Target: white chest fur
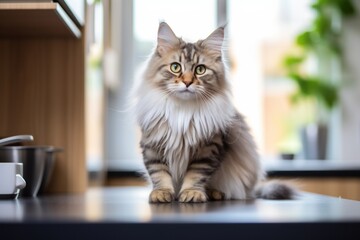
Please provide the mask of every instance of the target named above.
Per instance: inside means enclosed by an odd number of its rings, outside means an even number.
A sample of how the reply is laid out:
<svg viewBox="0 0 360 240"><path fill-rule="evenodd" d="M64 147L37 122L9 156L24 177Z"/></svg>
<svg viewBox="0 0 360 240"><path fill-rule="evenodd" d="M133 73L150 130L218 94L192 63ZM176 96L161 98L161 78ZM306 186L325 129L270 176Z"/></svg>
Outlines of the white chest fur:
<svg viewBox="0 0 360 240"><path fill-rule="evenodd" d="M191 150L200 142L210 138L213 134L225 129L234 113L233 107L226 96L221 95L215 96L213 100L208 102L176 100L165 96L158 91L154 90L145 94L137 103L136 110L137 120L143 131L149 136L146 140L148 144L161 145L165 158L168 162L170 171L175 181L181 180L185 173L191 158Z"/></svg>

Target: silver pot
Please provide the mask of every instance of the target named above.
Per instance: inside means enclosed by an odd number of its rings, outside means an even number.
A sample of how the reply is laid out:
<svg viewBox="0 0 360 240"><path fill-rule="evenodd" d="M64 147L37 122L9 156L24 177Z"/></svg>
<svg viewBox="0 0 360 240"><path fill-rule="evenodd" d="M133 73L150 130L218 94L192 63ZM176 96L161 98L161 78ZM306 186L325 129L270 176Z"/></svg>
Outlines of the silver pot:
<svg viewBox="0 0 360 240"><path fill-rule="evenodd" d="M20 196L27 196L35 197L38 193L41 186L45 188L51 176L55 158L54 153L62 150L51 146L6 146L4 147L0 147L0 162L10 162L23 163L23 176L27 184L25 188L20 192Z"/></svg>
<svg viewBox="0 0 360 240"><path fill-rule="evenodd" d="M56 153L58 152L62 152L63 150L62 148L58 148L50 146L46 151L46 155L47 155L45 163L43 179L42 179L38 194L44 194L47 187L50 181L53 171L56 159Z"/></svg>

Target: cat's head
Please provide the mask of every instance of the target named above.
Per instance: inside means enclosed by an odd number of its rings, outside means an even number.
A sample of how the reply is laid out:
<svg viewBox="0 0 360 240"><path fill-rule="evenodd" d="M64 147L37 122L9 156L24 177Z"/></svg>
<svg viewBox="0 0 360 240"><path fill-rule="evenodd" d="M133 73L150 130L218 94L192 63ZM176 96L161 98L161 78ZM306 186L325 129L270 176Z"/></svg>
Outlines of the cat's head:
<svg viewBox="0 0 360 240"><path fill-rule="evenodd" d="M210 34L206 39L197 41L196 43L188 43L177 37L167 23L163 22L159 25L157 42L157 46L148 66L146 77L147 81L151 81L152 85L161 90L166 96L184 100L188 100L197 99L205 101L218 93L222 93L226 91L227 86L225 76L225 71L222 56L222 47L224 39L224 28L220 27Z"/></svg>

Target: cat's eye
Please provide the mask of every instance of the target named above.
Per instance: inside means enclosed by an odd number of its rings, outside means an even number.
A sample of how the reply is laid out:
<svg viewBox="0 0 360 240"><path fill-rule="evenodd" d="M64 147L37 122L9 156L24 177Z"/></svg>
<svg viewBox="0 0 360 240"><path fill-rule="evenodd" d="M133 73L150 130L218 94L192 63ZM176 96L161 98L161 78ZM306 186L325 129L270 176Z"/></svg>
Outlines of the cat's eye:
<svg viewBox="0 0 360 240"><path fill-rule="evenodd" d="M175 62L170 65L170 70L174 73L179 73L181 70L181 65L178 63Z"/></svg>
<svg viewBox="0 0 360 240"><path fill-rule="evenodd" d="M198 65L195 69L195 74L200 75L204 74L206 71L206 67L203 65Z"/></svg>

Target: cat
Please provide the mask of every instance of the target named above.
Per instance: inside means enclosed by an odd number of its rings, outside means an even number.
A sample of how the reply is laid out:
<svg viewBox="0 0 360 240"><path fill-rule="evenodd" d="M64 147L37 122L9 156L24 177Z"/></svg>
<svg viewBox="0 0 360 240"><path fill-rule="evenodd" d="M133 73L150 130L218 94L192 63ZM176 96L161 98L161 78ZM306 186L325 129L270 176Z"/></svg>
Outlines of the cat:
<svg viewBox="0 0 360 240"><path fill-rule="evenodd" d="M135 115L142 134L140 144L142 151L144 164L153 187L148 200L153 203L171 202L176 200L180 202L205 202L209 200L244 199L251 199L257 197L276 199L285 199L292 198L294 189L286 184L277 182L268 183L264 185L265 175L260 162L257 148L244 117L237 111L231 101L231 93L222 54L222 47L224 39L224 27L219 27L205 39L192 43L188 43L177 37L167 23L161 22L158 29L157 44L148 62L140 83L136 88Z"/></svg>

